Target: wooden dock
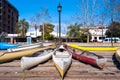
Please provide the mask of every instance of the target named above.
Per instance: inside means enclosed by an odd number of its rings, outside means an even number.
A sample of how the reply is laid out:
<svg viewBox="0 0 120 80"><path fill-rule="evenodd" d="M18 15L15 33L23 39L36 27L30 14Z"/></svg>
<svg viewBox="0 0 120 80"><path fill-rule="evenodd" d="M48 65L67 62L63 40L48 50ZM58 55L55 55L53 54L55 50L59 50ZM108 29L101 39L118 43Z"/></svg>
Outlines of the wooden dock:
<svg viewBox="0 0 120 80"><path fill-rule="evenodd" d="M64 78L64 80L120 80L120 63L117 62L114 55L115 52L114 51L108 52L104 52L100 51L102 52L95 52L98 54L103 56L107 58L107 62L105 68L101 70L88 64L83 63L77 60L73 59L72 62L71 66L66 74ZM20 65L20 60L15 60L11 62L5 63L0 64L0 80L61 80L61 79L60 75L55 67L53 62L51 58L50 60L44 63L40 64L37 66L29 70L23 71L21 70Z"/></svg>

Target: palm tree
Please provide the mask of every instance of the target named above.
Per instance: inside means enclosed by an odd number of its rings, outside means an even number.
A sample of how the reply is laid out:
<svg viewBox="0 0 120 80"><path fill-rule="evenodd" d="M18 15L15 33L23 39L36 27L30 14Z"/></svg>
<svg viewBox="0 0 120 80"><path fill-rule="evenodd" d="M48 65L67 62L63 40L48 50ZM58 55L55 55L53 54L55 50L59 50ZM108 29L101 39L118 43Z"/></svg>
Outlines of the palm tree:
<svg viewBox="0 0 120 80"><path fill-rule="evenodd" d="M17 23L17 27L16 30L18 34L19 32L21 37L25 37L26 35L26 33L29 27L29 23L24 19L22 19Z"/></svg>
<svg viewBox="0 0 120 80"><path fill-rule="evenodd" d="M80 40L78 41L85 42L87 41L87 34L89 33L90 34L87 28L81 28L82 24L78 24L76 23L73 25L69 25L68 28L69 31L67 33L68 37L74 38L78 38ZM90 37L91 39L91 34Z"/></svg>
<svg viewBox="0 0 120 80"><path fill-rule="evenodd" d="M67 33L68 37L74 37L75 38L80 36L80 32L81 28L79 28L83 25L75 23L74 25L69 25L68 28L69 31Z"/></svg>

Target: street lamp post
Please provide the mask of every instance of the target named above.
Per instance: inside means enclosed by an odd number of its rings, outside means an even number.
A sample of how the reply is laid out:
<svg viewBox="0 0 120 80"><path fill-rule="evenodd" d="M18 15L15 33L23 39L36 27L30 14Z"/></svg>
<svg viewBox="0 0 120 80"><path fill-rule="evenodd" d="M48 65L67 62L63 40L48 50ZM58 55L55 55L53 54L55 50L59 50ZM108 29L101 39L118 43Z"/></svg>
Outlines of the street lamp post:
<svg viewBox="0 0 120 80"><path fill-rule="evenodd" d="M59 5L57 7L59 15L59 42L61 45L61 13L62 7L59 2Z"/></svg>

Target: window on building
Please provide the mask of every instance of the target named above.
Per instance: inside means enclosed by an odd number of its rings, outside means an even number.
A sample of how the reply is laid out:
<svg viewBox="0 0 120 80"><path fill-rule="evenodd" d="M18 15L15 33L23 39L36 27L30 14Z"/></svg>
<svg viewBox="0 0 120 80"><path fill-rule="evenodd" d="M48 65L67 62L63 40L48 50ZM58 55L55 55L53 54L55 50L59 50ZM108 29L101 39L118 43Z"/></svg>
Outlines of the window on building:
<svg viewBox="0 0 120 80"><path fill-rule="evenodd" d="M0 8L0 13L1 15L1 11L2 11Z"/></svg>
<svg viewBox="0 0 120 80"><path fill-rule="evenodd" d="M8 15L8 19L10 19L10 15Z"/></svg>
<svg viewBox="0 0 120 80"><path fill-rule="evenodd" d="M0 8L2 6L1 2L0 4Z"/></svg>
<svg viewBox="0 0 120 80"><path fill-rule="evenodd" d="M9 8L8 10L9 14L11 11Z"/></svg>
<svg viewBox="0 0 120 80"><path fill-rule="evenodd" d="M12 15L13 17L13 13L12 11Z"/></svg>
<svg viewBox="0 0 120 80"><path fill-rule="evenodd" d="M102 39L102 37L99 37L99 39Z"/></svg>
<svg viewBox="0 0 120 80"><path fill-rule="evenodd" d="M94 37L94 39L97 39L97 37Z"/></svg>
<svg viewBox="0 0 120 80"><path fill-rule="evenodd" d="M99 39L105 39L105 37L99 37Z"/></svg>
<svg viewBox="0 0 120 80"><path fill-rule="evenodd" d="M3 13L4 14L6 14L5 10Z"/></svg>
<svg viewBox="0 0 120 80"><path fill-rule="evenodd" d="M97 42L97 37L94 37L94 38L93 42Z"/></svg>
<svg viewBox="0 0 120 80"><path fill-rule="evenodd" d="M10 25L10 21L8 21L9 26Z"/></svg>

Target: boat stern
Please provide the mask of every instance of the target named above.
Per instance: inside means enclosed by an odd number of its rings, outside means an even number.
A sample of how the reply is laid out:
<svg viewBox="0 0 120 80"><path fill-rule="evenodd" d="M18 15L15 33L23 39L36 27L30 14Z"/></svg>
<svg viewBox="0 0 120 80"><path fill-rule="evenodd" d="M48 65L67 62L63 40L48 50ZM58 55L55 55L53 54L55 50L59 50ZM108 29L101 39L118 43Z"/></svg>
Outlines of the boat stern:
<svg viewBox="0 0 120 80"><path fill-rule="evenodd" d="M107 60L106 58L102 58L100 59L96 59L96 63L99 68L103 69L105 67Z"/></svg>
<svg viewBox="0 0 120 80"><path fill-rule="evenodd" d="M118 62L120 63L120 48L117 50L116 51L115 56Z"/></svg>

